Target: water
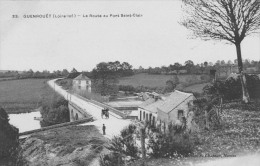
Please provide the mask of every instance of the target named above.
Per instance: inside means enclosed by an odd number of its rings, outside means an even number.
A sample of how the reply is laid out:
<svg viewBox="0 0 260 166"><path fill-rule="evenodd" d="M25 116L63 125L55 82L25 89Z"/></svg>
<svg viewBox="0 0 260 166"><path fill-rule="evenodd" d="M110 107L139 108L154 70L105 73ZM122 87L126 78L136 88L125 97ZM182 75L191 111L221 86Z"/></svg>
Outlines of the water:
<svg viewBox="0 0 260 166"><path fill-rule="evenodd" d="M19 129L19 133L27 131L41 128L39 120L34 120L34 117L41 117L41 115L39 111L37 112L26 113L16 114L9 114L9 119L11 120L8 122Z"/></svg>

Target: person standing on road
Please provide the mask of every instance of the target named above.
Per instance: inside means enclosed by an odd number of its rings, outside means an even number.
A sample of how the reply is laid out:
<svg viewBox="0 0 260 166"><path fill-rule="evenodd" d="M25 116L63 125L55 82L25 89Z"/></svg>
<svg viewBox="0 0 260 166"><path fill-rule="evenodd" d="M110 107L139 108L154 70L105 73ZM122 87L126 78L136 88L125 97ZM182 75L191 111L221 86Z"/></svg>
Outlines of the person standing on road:
<svg viewBox="0 0 260 166"><path fill-rule="evenodd" d="M103 129L103 135L106 135L105 129L106 131L106 127L103 123L102 131Z"/></svg>

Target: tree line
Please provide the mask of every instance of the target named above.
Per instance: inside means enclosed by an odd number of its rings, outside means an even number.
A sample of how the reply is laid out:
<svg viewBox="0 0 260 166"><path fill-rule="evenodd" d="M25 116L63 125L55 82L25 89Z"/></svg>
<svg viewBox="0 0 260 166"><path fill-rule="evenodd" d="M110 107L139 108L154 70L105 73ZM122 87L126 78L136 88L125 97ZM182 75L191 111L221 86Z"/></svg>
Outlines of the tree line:
<svg viewBox="0 0 260 166"><path fill-rule="evenodd" d="M8 79L9 78L18 79L35 78L55 78L60 77L67 76L69 73L67 69L59 70L58 70L51 72L47 70L39 71L34 71L31 69L27 70L29 71L21 71L23 72L16 71L12 71L0 72L0 78L4 78Z"/></svg>
<svg viewBox="0 0 260 166"><path fill-rule="evenodd" d="M210 69L216 69L217 71L226 73L228 68L222 68L225 67L232 67L237 68L237 60L235 59L234 61L228 60L229 61L222 60L218 60L214 63L205 61L206 62L195 64L192 60L188 60L183 64L177 62L168 66L154 67L155 68L149 67L145 69L141 66L134 69L132 65L127 62L122 62L117 61L111 62L102 62L96 65L96 67L90 72L84 72L90 77L98 72L107 70L111 74L115 75L118 77L124 77L129 76L140 73L157 74L208 74ZM47 70L39 71L33 71L31 68L27 71L18 72L20 71L11 71L11 70L4 72L0 72L0 78L14 78L18 79L33 78L48 78L67 77L71 73L75 73L76 76L79 72L74 67L70 72L66 69L60 70L56 70L52 72ZM244 70L252 73L255 72L260 72L260 61L251 60L246 58L243 62L243 66Z"/></svg>
<svg viewBox="0 0 260 166"><path fill-rule="evenodd" d="M159 74L168 74L166 75L175 74L208 74L210 69L216 69L217 71L226 73L228 69L228 67L232 67L237 68L238 63L236 59L234 61L228 60L229 61L222 60L218 60L214 63L205 61L206 62L195 64L192 60L188 60L184 62L184 64L179 63L177 62L168 66L154 67L155 68L149 67L145 69L141 65L138 69L134 69L134 73L138 73ZM246 58L243 62L243 69L249 72L260 72L260 61L251 60Z"/></svg>

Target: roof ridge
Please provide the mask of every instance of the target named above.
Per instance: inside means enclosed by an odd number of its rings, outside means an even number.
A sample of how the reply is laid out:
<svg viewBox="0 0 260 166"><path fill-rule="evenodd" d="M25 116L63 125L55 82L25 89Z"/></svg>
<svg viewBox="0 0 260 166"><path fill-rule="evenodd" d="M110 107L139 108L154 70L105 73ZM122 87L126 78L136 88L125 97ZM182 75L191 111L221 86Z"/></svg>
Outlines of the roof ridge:
<svg viewBox="0 0 260 166"><path fill-rule="evenodd" d="M89 78L84 74L83 73L79 74L75 79L74 77L75 80L79 79L83 79L90 80L90 78Z"/></svg>

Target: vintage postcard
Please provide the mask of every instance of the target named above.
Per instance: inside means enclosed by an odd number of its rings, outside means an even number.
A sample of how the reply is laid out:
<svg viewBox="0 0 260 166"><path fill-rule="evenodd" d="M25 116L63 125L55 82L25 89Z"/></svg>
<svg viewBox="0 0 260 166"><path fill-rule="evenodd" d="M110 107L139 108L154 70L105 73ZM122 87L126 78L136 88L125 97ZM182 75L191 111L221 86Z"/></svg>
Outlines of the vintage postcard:
<svg viewBox="0 0 260 166"><path fill-rule="evenodd" d="M0 165L54 165L124 166L145 165L153 166L157 165L202 166L245 165L256 166L260 165L260 0L96 0L0 0Z"/></svg>

